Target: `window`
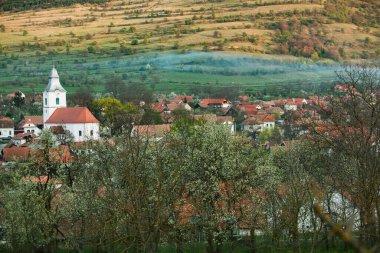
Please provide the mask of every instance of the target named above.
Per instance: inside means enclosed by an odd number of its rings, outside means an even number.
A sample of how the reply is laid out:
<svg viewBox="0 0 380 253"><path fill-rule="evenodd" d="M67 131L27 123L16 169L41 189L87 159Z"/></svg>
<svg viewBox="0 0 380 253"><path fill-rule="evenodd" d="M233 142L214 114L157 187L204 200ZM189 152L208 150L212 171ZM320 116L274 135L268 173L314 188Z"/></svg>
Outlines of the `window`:
<svg viewBox="0 0 380 253"><path fill-rule="evenodd" d="M47 98L45 98L45 105L47 105Z"/></svg>
<svg viewBox="0 0 380 253"><path fill-rule="evenodd" d="M79 136L82 136L82 131L79 131Z"/></svg>
<svg viewBox="0 0 380 253"><path fill-rule="evenodd" d="M30 133L30 130L27 130L27 133Z"/></svg>
<svg viewBox="0 0 380 253"><path fill-rule="evenodd" d="M60 103L59 98L56 98L56 105L60 105L58 104Z"/></svg>
<svg viewBox="0 0 380 253"><path fill-rule="evenodd" d="M31 130L32 133L35 133L35 130Z"/></svg>
<svg viewBox="0 0 380 253"><path fill-rule="evenodd" d="M91 136L93 136L93 130L91 130L90 133Z"/></svg>
<svg viewBox="0 0 380 253"><path fill-rule="evenodd" d="M0 130L0 132L0 137L2 134Z"/></svg>

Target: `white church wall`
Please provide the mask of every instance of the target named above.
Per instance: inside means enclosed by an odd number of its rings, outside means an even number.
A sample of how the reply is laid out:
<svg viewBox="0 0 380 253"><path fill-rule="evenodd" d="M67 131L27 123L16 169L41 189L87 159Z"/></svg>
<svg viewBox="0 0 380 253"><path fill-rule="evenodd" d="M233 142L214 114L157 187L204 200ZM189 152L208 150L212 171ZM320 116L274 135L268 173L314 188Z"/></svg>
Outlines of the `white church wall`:
<svg viewBox="0 0 380 253"><path fill-rule="evenodd" d="M73 134L75 143L76 142L81 142L89 140L96 140L100 138L99 131L99 124L97 123L76 123L58 124L54 124L48 123L44 125L46 126L44 127L49 128L52 126L61 126L66 130L70 131Z"/></svg>

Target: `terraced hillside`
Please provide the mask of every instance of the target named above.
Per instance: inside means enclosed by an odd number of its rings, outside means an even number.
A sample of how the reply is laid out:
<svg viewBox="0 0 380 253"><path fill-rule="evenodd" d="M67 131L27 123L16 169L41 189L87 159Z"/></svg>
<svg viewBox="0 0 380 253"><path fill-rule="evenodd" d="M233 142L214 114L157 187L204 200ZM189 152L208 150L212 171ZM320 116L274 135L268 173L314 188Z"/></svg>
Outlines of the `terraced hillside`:
<svg viewBox="0 0 380 253"><path fill-rule="evenodd" d="M179 50L229 51L260 54L287 54L312 58L316 60L320 58L330 58L336 60L378 58L380 54L379 45L379 4L374 1L356 1L352 4L342 0L320 1L280 0L222 0L216 1L172 0L145 1L141 0L122 1L114 0L102 5L75 5L67 7L16 12L3 12L0 17L1 31L0 36L1 52L9 54L36 55L55 54L81 54L85 56L89 54L132 54L150 51Z"/></svg>

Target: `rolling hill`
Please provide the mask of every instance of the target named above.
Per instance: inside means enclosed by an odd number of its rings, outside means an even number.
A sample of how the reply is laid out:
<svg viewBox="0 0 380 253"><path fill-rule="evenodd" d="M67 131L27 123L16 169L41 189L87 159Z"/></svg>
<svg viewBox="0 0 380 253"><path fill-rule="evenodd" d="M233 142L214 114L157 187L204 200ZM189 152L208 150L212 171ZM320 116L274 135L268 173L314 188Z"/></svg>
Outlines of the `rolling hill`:
<svg viewBox="0 0 380 253"><path fill-rule="evenodd" d="M222 0L213 1L201 0L135 0L127 1L113 0L105 2L100 1L63 1L21 1L24 5L11 7L11 3L20 1L4 1L0 2L0 43L0 81L7 90L22 83L35 82L33 76L40 72L40 66L46 69L54 63L64 62L67 67L73 67L77 64L96 65L100 61L109 61L131 55L172 51L183 53L198 51L256 55L265 58L275 58L280 61L284 58L302 61L324 62L353 60L378 61L380 56L380 3L375 0L354 0L350 1L340 0L317 1L297 0ZM110 73L98 70L99 83ZM71 77L82 85L84 81L80 78ZM113 75L121 75L121 72L114 71ZM58 7L50 8L52 3ZM10 9L14 11L3 11Z"/></svg>

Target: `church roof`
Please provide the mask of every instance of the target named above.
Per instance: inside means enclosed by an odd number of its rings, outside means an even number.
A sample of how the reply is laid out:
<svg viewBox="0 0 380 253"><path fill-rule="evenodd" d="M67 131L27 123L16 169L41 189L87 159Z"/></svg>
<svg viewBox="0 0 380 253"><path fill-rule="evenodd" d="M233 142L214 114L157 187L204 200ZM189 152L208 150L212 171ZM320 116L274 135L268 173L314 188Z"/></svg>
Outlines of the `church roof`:
<svg viewBox="0 0 380 253"><path fill-rule="evenodd" d="M99 123L99 122L89 110L87 107L70 107L66 108L57 108L46 122L47 123L57 124L74 123Z"/></svg>
<svg viewBox="0 0 380 253"><path fill-rule="evenodd" d="M57 71L53 66L53 68L50 73L49 78L48 86L46 87L45 91L48 92L55 92L56 90L64 92L66 92L66 91L62 86L60 83L59 76Z"/></svg>

